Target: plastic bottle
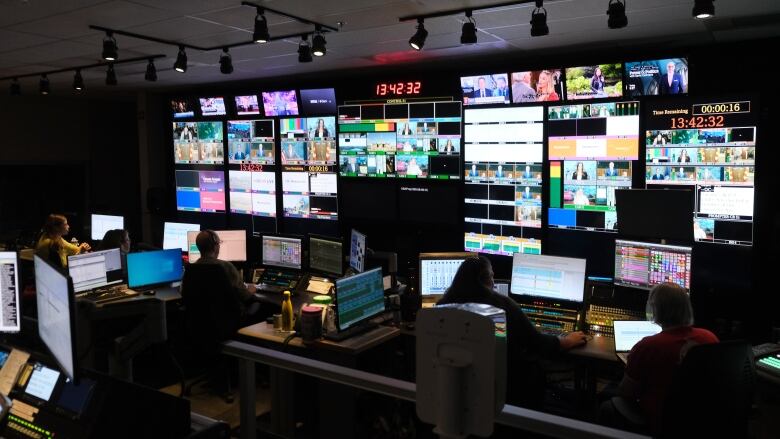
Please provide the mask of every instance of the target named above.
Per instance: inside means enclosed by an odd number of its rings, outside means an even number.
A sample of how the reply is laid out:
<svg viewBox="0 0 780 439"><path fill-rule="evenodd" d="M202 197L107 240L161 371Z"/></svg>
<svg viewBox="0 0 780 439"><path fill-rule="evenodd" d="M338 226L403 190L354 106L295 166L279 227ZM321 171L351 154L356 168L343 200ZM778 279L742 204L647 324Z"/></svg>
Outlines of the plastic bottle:
<svg viewBox="0 0 780 439"><path fill-rule="evenodd" d="M284 291L284 299L282 305L282 331L285 331L289 332L293 330L293 309L290 297L290 291Z"/></svg>

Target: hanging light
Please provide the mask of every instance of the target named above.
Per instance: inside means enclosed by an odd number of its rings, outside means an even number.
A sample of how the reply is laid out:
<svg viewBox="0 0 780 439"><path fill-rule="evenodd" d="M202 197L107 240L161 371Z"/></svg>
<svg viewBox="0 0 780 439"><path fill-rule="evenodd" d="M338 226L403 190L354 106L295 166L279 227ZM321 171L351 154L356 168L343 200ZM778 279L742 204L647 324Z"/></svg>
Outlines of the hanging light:
<svg viewBox="0 0 780 439"><path fill-rule="evenodd" d="M156 67L154 63L153 59L150 58L146 68L145 79L147 81L153 82L157 81L157 76Z"/></svg>
<svg viewBox="0 0 780 439"><path fill-rule="evenodd" d="M106 74L106 79L105 81L106 85L112 86L116 86L118 84L117 77L115 72L113 63L112 63L108 65L108 66Z"/></svg>
<svg viewBox="0 0 780 439"><path fill-rule="evenodd" d="M304 34L298 48L298 62L303 63L312 62L312 56L311 49L308 43L308 35Z"/></svg>
<svg viewBox="0 0 780 439"><path fill-rule="evenodd" d="M115 39L111 31L107 31L103 43L102 58L108 61L114 61L118 59L118 47Z"/></svg>
<svg viewBox="0 0 780 439"><path fill-rule="evenodd" d="M39 82L39 90L40 94L45 95L46 95L50 94L50 84L49 79L48 79L46 74L42 74L40 79Z"/></svg>
<svg viewBox="0 0 780 439"><path fill-rule="evenodd" d="M257 8L257 14L255 18L254 30L253 35L253 41L260 44L268 42L270 38L267 21L264 15L264 10L261 8Z"/></svg>
<svg viewBox="0 0 780 439"><path fill-rule="evenodd" d="M536 0L536 8L534 9L530 23L531 25L531 36L534 37L548 35L549 29L546 22L547 16L547 12L543 5L543 0Z"/></svg>
<svg viewBox="0 0 780 439"><path fill-rule="evenodd" d="M472 11L467 9L465 13L467 21L463 24L462 29L460 40L461 44L476 44L477 42L476 26L475 21L472 16Z"/></svg>
<svg viewBox="0 0 780 439"><path fill-rule="evenodd" d="M232 63L232 58L230 54L228 48L223 48L223 52L220 57L219 61L220 67L220 72L224 74L231 74L234 70Z"/></svg>
<svg viewBox="0 0 780 439"><path fill-rule="evenodd" d="M184 46L179 46L179 50L176 61L175 60L174 68L177 72L182 73L186 72L187 68L187 57Z"/></svg>
<svg viewBox="0 0 780 439"><path fill-rule="evenodd" d="M85 87L84 81L82 76L80 70L76 70L75 74L74 75L73 85L73 89L77 91L82 91L86 88Z"/></svg>
<svg viewBox="0 0 780 439"><path fill-rule="evenodd" d="M312 55L319 57L326 55L326 41L324 37L321 32L321 28L318 24L316 28L316 33L312 40Z"/></svg>
<svg viewBox="0 0 780 439"><path fill-rule="evenodd" d="M411 47L415 50L421 50L425 43L428 33L424 26L424 19L420 18L418 21L417 30L415 34L410 38L409 43Z"/></svg>
<svg viewBox="0 0 780 439"><path fill-rule="evenodd" d="M608 5L608 9L607 13L608 17L608 27L611 29L617 29L621 28L626 27L628 22L627 17L625 13L625 3L618 0L610 0Z"/></svg>
<svg viewBox="0 0 780 439"><path fill-rule="evenodd" d="M695 3L692 12L693 17L699 19L707 19L712 17L715 15L715 11L713 1L715 0L695 0Z"/></svg>

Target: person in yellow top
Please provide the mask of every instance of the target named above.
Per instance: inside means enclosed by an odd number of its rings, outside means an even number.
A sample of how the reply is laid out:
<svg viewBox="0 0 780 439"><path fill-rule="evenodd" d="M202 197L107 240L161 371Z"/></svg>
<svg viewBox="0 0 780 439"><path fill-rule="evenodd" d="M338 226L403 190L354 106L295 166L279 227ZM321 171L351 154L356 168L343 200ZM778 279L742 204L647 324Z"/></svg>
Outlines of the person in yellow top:
<svg viewBox="0 0 780 439"><path fill-rule="evenodd" d="M64 239L63 236L69 234L69 225L65 216L56 214L50 214L47 218L41 235L36 245L36 254L48 261L57 261L56 256L59 256L58 261L61 267L67 267L67 257L92 250L90 246L87 242L78 245L72 244Z"/></svg>

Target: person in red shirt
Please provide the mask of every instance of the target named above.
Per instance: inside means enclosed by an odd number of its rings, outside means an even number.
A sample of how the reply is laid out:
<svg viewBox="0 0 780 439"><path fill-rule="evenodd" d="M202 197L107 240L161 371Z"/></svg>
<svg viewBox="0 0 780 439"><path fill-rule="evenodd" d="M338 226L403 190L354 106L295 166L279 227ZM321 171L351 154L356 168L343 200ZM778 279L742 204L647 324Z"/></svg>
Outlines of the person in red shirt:
<svg viewBox="0 0 780 439"><path fill-rule="evenodd" d="M711 332L705 329L693 327L693 313L689 295L685 289L674 283L658 284L650 291L646 307L649 318L662 327L662 332L652 336L646 337L637 343L630 352L624 376L619 388L621 395L627 399L637 401L648 427L655 432L661 431L663 406L677 368L690 348L698 344L719 343L718 338Z"/></svg>

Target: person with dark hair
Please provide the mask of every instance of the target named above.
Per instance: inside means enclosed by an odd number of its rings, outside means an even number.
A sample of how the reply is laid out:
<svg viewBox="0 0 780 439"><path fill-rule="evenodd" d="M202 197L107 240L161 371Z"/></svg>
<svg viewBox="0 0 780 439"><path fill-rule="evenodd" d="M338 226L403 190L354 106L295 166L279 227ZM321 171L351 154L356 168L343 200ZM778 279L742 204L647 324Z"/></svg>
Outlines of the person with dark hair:
<svg viewBox="0 0 780 439"><path fill-rule="evenodd" d="M196 238L196 245L201 255L195 264L211 264L221 266L225 271L231 282L231 293L233 293L237 301L241 304L242 312L252 314L252 312L247 312L247 308L250 302L254 301L254 295L256 288L254 284L245 284L242 279L240 274L236 268L232 263L218 259L221 241L218 235L215 231L207 229L200 232Z"/></svg>
<svg viewBox="0 0 780 439"><path fill-rule="evenodd" d="M107 250L117 248L120 250L123 277L126 278L127 272L127 266L126 262L128 253L130 252L131 245L131 241L128 230L122 229L113 229L106 232L100 243L98 250Z"/></svg>
<svg viewBox="0 0 780 439"><path fill-rule="evenodd" d="M50 214L45 221L42 232L36 246L35 252L42 258L54 263L62 268L67 267L68 256L79 254L83 252L87 252L91 250L90 246L87 242L77 245L66 241L63 237L69 233L70 227L65 216L57 214Z"/></svg>
<svg viewBox="0 0 780 439"><path fill-rule="evenodd" d="M648 425L655 431L661 431L663 404L672 384L674 375L688 350L695 345L720 342L712 332L705 329L693 327L694 320L692 306L688 292L682 287L673 283L663 283L652 288L649 294L646 306L648 317L663 329L660 333L645 338L638 342L629 353L625 373L619 388L621 395L628 400L637 401Z"/></svg>
<svg viewBox="0 0 780 439"><path fill-rule="evenodd" d="M549 355L581 345L586 342L586 336L581 332L573 332L560 337L539 333L518 305L511 299L501 295L493 290L494 283L492 266L489 260L483 256L465 259L458 269L451 284L438 304L459 303L478 303L490 305L504 310L506 314L508 341L508 365L507 402L528 407L539 407L543 399L545 378L544 373L538 362L538 356Z"/></svg>

